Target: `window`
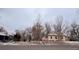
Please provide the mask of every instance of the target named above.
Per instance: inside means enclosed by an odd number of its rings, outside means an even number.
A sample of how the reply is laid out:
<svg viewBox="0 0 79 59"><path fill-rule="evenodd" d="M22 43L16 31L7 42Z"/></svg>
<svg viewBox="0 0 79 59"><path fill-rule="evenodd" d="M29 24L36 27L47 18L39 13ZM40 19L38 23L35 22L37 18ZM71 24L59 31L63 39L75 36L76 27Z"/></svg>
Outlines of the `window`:
<svg viewBox="0 0 79 59"><path fill-rule="evenodd" d="M61 36L61 39L63 39L63 36Z"/></svg>
<svg viewBox="0 0 79 59"><path fill-rule="evenodd" d="M57 39L57 36L55 36L55 39Z"/></svg>
<svg viewBox="0 0 79 59"><path fill-rule="evenodd" d="M51 38L52 40L52 35Z"/></svg>
<svg viewBox="0 0 79 59"><path fill-rule="evenodd" d="M63 39L63 38L64 37L60 38Z"/></svg>

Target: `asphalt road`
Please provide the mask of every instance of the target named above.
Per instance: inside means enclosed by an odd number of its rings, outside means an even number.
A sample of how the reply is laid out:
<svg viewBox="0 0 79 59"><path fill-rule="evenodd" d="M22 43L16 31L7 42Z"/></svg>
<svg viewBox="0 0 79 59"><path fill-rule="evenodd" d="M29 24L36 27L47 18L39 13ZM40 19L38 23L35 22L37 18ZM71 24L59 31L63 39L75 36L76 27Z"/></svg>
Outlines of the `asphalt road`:
<svg viewBox="0 0 79 59"><path fill-rule="evenodd" d="M79 46L77 45L30 45L32 46L28 45L0 45L0 50L79 50Z"/></svg>

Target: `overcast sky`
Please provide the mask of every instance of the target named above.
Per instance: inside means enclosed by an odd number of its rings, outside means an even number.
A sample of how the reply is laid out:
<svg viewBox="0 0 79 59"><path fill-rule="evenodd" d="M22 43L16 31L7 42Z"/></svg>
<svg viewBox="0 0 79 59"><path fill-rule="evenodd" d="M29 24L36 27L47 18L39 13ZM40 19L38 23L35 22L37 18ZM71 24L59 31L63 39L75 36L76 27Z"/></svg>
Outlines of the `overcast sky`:
<svg viewBox="0 0 79 59"><path fill-rule="evenodd" d="M7 30L13 31L17 29L23 29L32 25L35 21L39 13L41 16L40 15L42 23L49 22L50 23L54 23L55 21L56 16L63 16L64 17L64 21L66 24L70 24L72 22L70 21L75 21L79 22L78 20L79 18L79 12L77 11L78 9L71 8L73 9L63 8L64 9L60 8L61 9L57 8L38 8L40 9L34 8L0 8L0 26L4 26Z"/></svg>

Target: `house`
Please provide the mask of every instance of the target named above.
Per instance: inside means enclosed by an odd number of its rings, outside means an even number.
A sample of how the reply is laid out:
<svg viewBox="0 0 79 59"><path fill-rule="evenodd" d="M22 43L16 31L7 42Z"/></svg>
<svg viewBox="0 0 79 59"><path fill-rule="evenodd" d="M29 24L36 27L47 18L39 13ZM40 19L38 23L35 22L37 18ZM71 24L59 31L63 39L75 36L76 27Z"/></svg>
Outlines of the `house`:
<svg viewBox="0 0 79 59"><path fill-rule="evenodd" d="M0 32L0 41L3 42L7 42L9 39L9 35L5 34L4 32Z"/></svg>
<svg viewBox="0 0 79 59"><path fill-rule="evenodd" d="M57 34L54 32L50 32L52 33L49 33L47 38L45 37L44 36L42 40L47 40L58 41L59 40ZM64 33L61 40L64 41L66 41L68 39L66 35Z"/></svg>

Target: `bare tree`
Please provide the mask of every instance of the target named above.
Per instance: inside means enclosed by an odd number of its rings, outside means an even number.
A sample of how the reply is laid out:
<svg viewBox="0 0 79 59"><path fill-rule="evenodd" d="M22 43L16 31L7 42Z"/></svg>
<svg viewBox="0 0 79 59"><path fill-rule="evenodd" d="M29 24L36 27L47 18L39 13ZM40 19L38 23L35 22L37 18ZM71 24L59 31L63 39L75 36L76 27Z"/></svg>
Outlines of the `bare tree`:
<svg viewBox="0 0 79 59"><path fill-rule="evenodd" d="M8 32L4 29L5 28L1 26L0 28L0 32L4 32L7 36Z"/></svg>
<svg viewBox="0 0 79 59"><path fill-rule="evenodd" d="M79 42L79 25L75 22L74 21L71 25L70 36L70 40L73 41L74 41L78 40Z"/></svg>
<svg viewBox="0 0 79 59"><path fill-rule="evenodd" d="M14 36L14 41L20 41L21 37L20 32L19 30L16 30L16 34Z"/></svg>
<svg viewBox="0 0 79 59"><path fill-rule="evenodd" d="M58 16L56 19L56 23L54 25L54 30L57 35L59 41L62 40L63 36L63 17L62 16Z"/></svg>
<svg viewBox="0 0 79 59"><path fill-rule="evenodd" d="M42 40L43 34L43 26L41 24L40 20L40 16L38 16L37 20L36 18L37 22L33 25L32 30L32 34L33 40Z"/></svg>
<svg viewBox="0 0 79 59"><path fill-rule="evenodd" d="M20 41L21 40L22 41L26 41L25 36L26 33L25 30L21 30L20 32L19 30L19 33L21 37Z"/></svg>
<svg viewBox="0 0 79 59"><path fill-rule="evenodd" d="M14 36L14 41L25 41L23 42L27 41L31 41L31 36L32 32L31 34L31 28L27 28L24 30L16 30L16 34Z"/></svg>
<svg viewBox="0 0 79 59"><path fill-rule="evenodd" d="M48 35L51 31L51 27L49 23L45 23L45 28L46 28L45 33L46 39Z"/></svg>
<svg viewBox="0 0 79 59"><path fill-rule="evenodd" d="M2 27L0 27L0 32L4 32L4 28Z"/></svg>
<svg viewBox="0 0 79 59"><path fill-rule="evenodd" d="M41 24L38 22L32 27L32 32L33 40L42 40L42 39L43 31L42 33L43 28Z"/></svg>
<svg viewBox="0 0 79 59"><path fill-rule="evenodd" d="M25 38L27 41L31 41L32 39L32 30L29 26L29 28L26 28L24 32L25 34Z"/></svg>

